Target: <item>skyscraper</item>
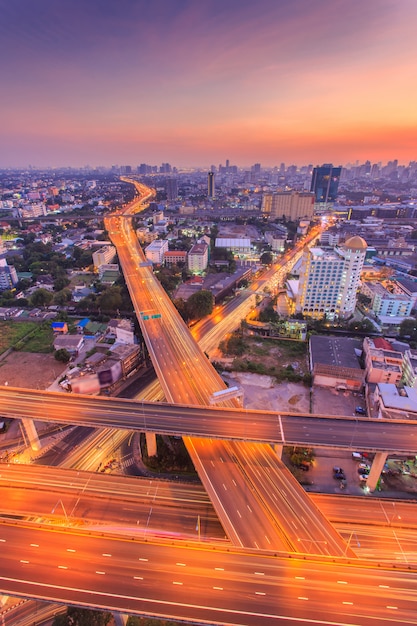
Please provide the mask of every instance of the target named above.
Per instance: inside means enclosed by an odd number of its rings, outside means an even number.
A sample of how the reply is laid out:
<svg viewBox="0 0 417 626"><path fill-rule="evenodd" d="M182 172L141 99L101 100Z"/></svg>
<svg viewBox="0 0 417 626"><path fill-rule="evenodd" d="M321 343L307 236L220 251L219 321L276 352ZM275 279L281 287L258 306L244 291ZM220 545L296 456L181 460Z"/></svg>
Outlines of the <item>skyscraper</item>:
<svg viewBox="0 0 417 626"><path fill-rule="evenodd" d="M166 184L167 200L170 201L174 201L178 196L178 183L176 178L172 177L168 177L166 180Z"/></svg>
<svg viewBox="0 0 417 626"><path fill-rule="evenodd" d="M333 202L336 200L341 172L341 166L335 167L331 164L324 164L324 165L316 167L313 170L310 192L311 191L315 193L316 203L326 203Z"/></svg>
<svg viewBox="0 0 417 626"><path fill-rule="evenodd" d="M338 318L349 318L354 312L356 304L356 296L367 247L365 240L355 235L349 239L342 245L331 250L320 248L305 249L300 270L300 279L296 303L296 311L306 316L318 319L325 317L330 320Z"/></svg>
<svg viewBox="0 0 417 626"><path fill-rule="evenodd" d="M208 196L212 198L215 196L215 175L213 172L209 172L208 175Z"/></svg>

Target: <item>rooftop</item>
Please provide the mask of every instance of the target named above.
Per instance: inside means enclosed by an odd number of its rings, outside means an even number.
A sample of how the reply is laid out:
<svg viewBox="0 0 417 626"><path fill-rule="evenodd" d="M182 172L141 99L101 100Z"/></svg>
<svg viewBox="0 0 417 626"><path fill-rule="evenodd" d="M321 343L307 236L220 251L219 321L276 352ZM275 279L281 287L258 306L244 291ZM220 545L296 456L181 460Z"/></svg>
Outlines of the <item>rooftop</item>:
<svg viewBox="0 0 417 626"><path fill-rule="evenodd" d="M313 367L318 364L341 367L352 369L360 369L359 357L362 352L362 341L354 338L312 335L310 338L310 348L312 364Z"/></svg>

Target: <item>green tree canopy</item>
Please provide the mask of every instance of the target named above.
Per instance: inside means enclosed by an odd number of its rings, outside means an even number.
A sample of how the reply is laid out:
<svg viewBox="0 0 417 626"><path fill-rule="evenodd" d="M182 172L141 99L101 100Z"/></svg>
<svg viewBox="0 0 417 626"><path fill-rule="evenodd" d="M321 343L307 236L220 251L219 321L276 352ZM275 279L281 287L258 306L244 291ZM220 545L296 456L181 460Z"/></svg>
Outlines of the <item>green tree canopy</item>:
<svg viewBox="0 0 417 626"><path fill-rule="evenodd" d="M54 358L59 362L68 363L71 357L70 353L64 348L63 348L56 350L54 354Z"/></svg>
<svg viewBox="0 0 417 626"><path fill-rule="evenodd" d="M55 617L52 626L107 626L112 619L112 613L86 609L82 609L77 607L68 607L66 614L61 614Z"/></svg>
<svg viewBox="0 0 417 626"><path fill-rule="evenodd" d="M107 289L101 293L98 299L98 305L102 311L115 312L121 308L123 302L120 287L112 286Z"/></svg>
<svg viewBox="0 0 417 626"><path fill-rule="evenodd" d="M46 306L50 304L53 298L53 294L46 289L40 288L34 291L30 299L32 306L38 307L42 307Z"/></svg>
<svg viewBox="0 0 417 626"><path fill-rule="evenodd" d="M400 325L399 332L400 337L409 337L415 341L417 340L417 320L413 318L409 318L402 321Z"/></svg>
<svg viewBox="0 0 417 626"><path fill-rule="evenodd" d="M265 265L269 265L272 264L273 258L272 252L266 251L260 256L260 259L261 263Z"/></svg>
<svg viewBox="0 0 417 626"><path fill-rule="evenodd" d="M202 290L191 295L187 302L187 311L188 319L200 319L203 317L212 313L214 304L214 298L211 292L207 290Z"/></svg>

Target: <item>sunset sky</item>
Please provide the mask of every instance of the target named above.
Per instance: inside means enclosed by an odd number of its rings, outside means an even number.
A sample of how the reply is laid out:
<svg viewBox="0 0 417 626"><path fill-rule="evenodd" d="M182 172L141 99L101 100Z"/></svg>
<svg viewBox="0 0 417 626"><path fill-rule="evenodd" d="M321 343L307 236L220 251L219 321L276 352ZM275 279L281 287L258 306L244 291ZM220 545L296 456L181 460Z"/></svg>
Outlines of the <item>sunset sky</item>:
<svg viewBox="0 0 417 626"><path fill-rule="evenodd" d="M264 166L330 162L337 163L397 160L402 163L417 159L417 0L111 0L0 0L0 167L111 165L169 162L178 166L205 166L229 161L242 167L259 161Z"/></svg>

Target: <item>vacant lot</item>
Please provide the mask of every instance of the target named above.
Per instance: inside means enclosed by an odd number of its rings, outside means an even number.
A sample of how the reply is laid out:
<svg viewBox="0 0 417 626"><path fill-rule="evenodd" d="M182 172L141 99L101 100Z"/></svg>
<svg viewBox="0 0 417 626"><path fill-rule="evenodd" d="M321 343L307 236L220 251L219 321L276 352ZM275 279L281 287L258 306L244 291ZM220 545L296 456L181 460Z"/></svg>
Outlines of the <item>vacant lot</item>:
<svg viewBox="0 0 417 626"><path fill-rule="evenodd" d="M0 360L0 385L5 385L35 389L46 389L65 369L67 366L57 361L51 354L38 354L23 352L12 352Z"/></svg>
<svg viewBox="0 0 417 626"><path fill-rule="evenodd" d="M41 324L34 322L22 321L9 321L0 321L0 354L12 347L17 350L21 350L29 352L34 352L47 353L52 351L53 333L49 323L45 324Z"/></svg>
<svg viewBox="0 0 417 626"><path fill-rule="evenodd" d="M234 333L221 342L219 348L222 355L220 359L216 358L224 367L233 371L248 372L271 376L279 380L289 380L296 381L300 380L309 373L307 358L307 344L302 342L278 339L274 339L250 336Z"/></svg>

